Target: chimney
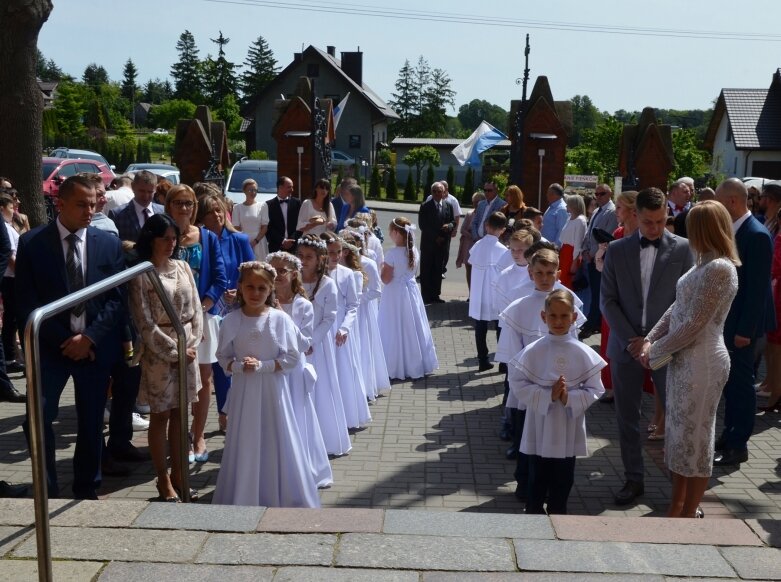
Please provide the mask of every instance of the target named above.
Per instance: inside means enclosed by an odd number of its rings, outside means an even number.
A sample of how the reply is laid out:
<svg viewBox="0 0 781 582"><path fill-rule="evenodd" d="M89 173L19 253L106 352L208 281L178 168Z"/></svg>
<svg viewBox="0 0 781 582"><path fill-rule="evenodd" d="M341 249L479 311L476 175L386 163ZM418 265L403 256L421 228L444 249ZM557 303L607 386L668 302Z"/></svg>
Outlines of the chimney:
<svg viewBox="0 0 781 582"><path fill-rule="evenodd" d="M302 61L302 53L300 52L296 52L295 54L294 52L294 57L293 61L294 63L298 63Z"/></svg>
<svg viewBox="0 0 781 582"><path fill-rule="evenodd" d="M328 55L335 59L335 53L336 55L335 46L330 45L328 46L327 47L327 51Z"/></svg>
<svg viewBox="0 0 781 582"><path fill-rule="evenodd" d="M353 52L341 52L341 67L344 73L354 81L357 85L362 86L362 52L360 50Z"/></svg>

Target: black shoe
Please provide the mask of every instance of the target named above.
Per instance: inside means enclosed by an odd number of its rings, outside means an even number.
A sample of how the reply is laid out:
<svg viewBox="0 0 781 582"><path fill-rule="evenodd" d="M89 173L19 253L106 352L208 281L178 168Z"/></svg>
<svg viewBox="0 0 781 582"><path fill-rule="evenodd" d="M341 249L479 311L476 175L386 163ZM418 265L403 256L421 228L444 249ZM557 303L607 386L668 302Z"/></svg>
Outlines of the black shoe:
<svg viewBox="0 0 781 582"><path fill-rule="evenodd" d="M10 484L5 481L0 481L0 498L19 498L27 496L28 486L26 485L14 485Z"/></svg>
<svg viewBox="0 0 781 582"><path fill-rule="evenodd" d="M478 369L480 372L487 371L493 369L493 364L487 361L480 363Z"/></svg>
<svg viewBox="0 0 781 582"><path fill-rule="evenodd" d="M93 490L86 490L84 491L74 492L74 499L81 500L99 500L97 493Z"/></svg>
<svg viewBox="0 0 781 582"><path fill-rule="evenodd" d="M718 453L724 451L726 448L726 439L723 437L719 437L716 441L715 443L714 450Z"/></svg>
<svg viewBox="0 0 781 582"><path fill-rule="evenodd" d="M518 455L518 451L516 447L515 446L511 446L505 450L505 457L509 460L511 460L516 459Z"/></svg>
<svg viewBox="0 0 781 582"><path fill-rule="evenodd" d="M140 451L138 448L129 443L127 447L120 450L112 450L110 453L114 460L129 462L143 462L150 459L149 455Z"/></svg>
<svg viewBox="0 0 781 582"><path fill-rule="evenodd" d="M510 427L506 425L503 425L500 431L499 436L502 441L511 441L513 436L512 431Z"/></svg>
<svg viewBox="0 0 781 582"><path fill-rule="evenodd" d="M501 362L500 364L499 362L498 371L501 373L507 373L507 364L503 362Z"/></svg>
<svg viewBox="0 0 781 582"><path fill-rule="evenodd" d="M596 332L593 328L589 327L582 327L578 335L578 339L582 341L590 337L590 336L595 334Z"/></svg>
<svg viewBox="0 0 781 582"><path fill-rule="evenodd" d="M514 495L519 501L525 501L527 497L527 493L528 483L518 483L515 490Z"/></svg>
<svg viewBox="0 0 781 582"><path fill-rule="evenodd" d="M26 370L25 366L23 363L16 361L6 362L6 371L9 373L20 373L24 374Z"/></svg>
<svg viewBox="0 0 781 582"><path fill-rule="evenodd" d="M628 480L619 492L615 494L614 499L616 505L627 505L633 502L638 497L644 495L644 483Z"/></svg>
<svg viewBox="0 0 781 582"><path fill-rule="evenodd" d="M115 477L122 477L130 475L131 471L129 467L114 460L110 455L106 455L101 464L101 471L103 475Z"/></svg>
<svg viewBox="0 0 781 582"><path fill-rule="evenodd" d="M0 390L0 401L3 401L15 403L25 403L27 400L27 396L17 391L15 387L10 386Z"/></svg>
<svg viewBox="0 0 781 582"><path fill-rule="evenodd" d="M716 455L713 462L714 466L732 466L739 465L748 460L748 453L747 449L742 450L726 449Z"/></svg>

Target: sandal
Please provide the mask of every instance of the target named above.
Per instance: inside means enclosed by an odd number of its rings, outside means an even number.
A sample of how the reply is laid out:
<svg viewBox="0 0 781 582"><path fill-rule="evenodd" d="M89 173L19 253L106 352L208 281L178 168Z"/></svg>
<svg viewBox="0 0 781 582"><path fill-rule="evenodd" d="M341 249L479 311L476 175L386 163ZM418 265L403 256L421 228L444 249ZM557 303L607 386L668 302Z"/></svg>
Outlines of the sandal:
<svg viewBox="0 0 781 582"><path fill-rule="evenodd" d="M158 491L158 496L155 501L161 502L176 503L181 503L181 499L180 499L179 495L168 496L160 491L158 483L156 483L156 487ZM176 491L176 488L173 489Z"/></svg>
<svg viewBox="0 0 781 582"><path fill-rule="evenodd" d="M666 438L664 433L658 433L655 431L648 436L648 440L651 441L662 441Z"/></svg>
<svg viewBox="0 0 781 582"><path fill-rule="evenodd" d="M657 425L652 423L648 425L647 430L648 433L655 433L657 429Z"/></svg>
<svg viewBox="0 0 781 582"><path fill-rule="evenodd" d="M199 493L196 489L190 488L190 501L193 502L198 500L199 498ZM181 498L181 491L180 487L174 485L174 489Z"/></svg>

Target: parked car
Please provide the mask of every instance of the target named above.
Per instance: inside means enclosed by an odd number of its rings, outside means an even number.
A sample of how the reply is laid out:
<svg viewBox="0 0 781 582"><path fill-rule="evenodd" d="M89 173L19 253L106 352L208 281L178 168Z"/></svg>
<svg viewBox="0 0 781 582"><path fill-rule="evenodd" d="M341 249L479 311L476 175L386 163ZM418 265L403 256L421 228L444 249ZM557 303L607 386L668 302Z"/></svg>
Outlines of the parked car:
<svg viewBox="0 0 781 582"><path fill-rule="evenodd" d="M87 159L97 161L105 165L112 174L112 178L115 176L114 171L116 169L114 165L109 164L107 160L99 153L87 150L75 149L60 147L55 149L51 152L50 156L56 158L83 159Z"/></svg>
<svg viewBox="0 0 781 582"><path fill-rule="evenodd" d="M115 176L107 164L91 159L75 159L51 157L43 157L42 162L42 171L43 191L44 195L54 198L58 195L60 184L67 178L81 172L98 173L102 178L104 183L107 187Z"/></svg>
<svg viewBox="0 0 781 582"><path fill-rule="evenodd" d="M273 198L277 192L277 161L269 160L252 160L244 158L236 163L231 169L226 182L225 195L235 203L244 203L245 197L242 188L242 183L249 178L254 179L258 185L257 202L264 202Z"/></svg>
<svg viewBox="0 0 781 582"><path fill-rule="evenodd" d="M169 131L163 128L156 128L152 133L156 135L168 135Z"/></svg>
<svg viewBox="0 0 781 582"><path fill-rule="evenodd" d="M336 167L340 166L345 167L349 167L354 166L357 162L355 158L346 153L339 150L332 150L331 155L331 163L332 167Z"/></svg>
<svg viewBox="0 0 781 582"><path fill-rule="evenodd" d="M134 173L142 170L146 170L163 177L175 185L180 184L180 170L175 166L166 164L144 163L135 163L130 165L126 168L125 173Z"/></svg>

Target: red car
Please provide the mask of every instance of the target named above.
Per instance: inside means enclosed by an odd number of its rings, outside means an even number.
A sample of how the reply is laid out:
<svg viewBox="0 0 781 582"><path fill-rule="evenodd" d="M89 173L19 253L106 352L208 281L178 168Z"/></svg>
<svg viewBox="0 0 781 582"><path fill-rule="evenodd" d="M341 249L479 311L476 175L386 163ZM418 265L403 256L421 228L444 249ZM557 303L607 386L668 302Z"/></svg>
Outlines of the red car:
<svg viewBox="0 0 781 582"><path fill-rule="evenodd" d="M107 188L114 176L109 167L105 164L95 160L89 159L75 159L48 157L43 157L42 164L43 194L55 198L58 194L60 184L67 178L76 174L83 172L96 173L101 175L104 183Z"/></svg>

